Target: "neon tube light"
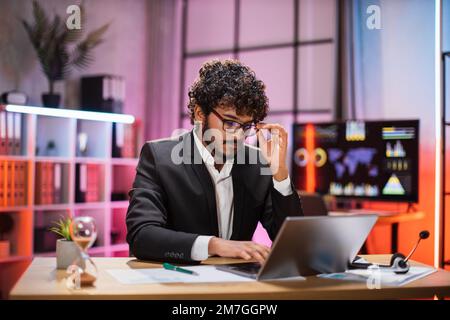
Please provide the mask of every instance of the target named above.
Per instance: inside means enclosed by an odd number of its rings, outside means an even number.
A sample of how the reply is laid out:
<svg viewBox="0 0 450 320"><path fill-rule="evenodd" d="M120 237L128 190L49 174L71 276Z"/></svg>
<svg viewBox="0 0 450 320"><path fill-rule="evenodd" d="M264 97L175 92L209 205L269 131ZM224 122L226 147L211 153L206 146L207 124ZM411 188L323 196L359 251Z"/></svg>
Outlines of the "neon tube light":
<svg viewBox="0 0 450 320"><path fill-rule="evenodd" d="M15 112L29 114L33 114L45 116L59 117L68 118L72 118L84 120L88 120L109 122L124 123L129 124L134 123L135 117L131 115L100 112L86 111L67 109L47 108L43 107L39 107L16 105L9 104L5 106L5 110L11 112Z"/></svg>
<svg viewBox="0 0 450 320"><path fill-rule="evenodd" d="M312 193L316 191L316 182L315 161L316 163L315 154L315 127L311 124L307 124L305 131L305 147L307 151L308 157L308 161L306 165L306 191Z"/></svg>

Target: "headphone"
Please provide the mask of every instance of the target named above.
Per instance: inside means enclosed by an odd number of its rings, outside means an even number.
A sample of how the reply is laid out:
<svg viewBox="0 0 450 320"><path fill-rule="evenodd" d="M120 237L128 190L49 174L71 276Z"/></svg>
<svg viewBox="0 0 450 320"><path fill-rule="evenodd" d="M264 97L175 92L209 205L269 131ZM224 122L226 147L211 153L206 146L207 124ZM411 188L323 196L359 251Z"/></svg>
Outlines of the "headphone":
<svg viewBox="0 0 450 320"><path fill-rule="evenodd" d="M408 262L410 258L413 254L417 248L419 244L422 239L427 239L430 235L429 231L424 230L419 233L419 238L416 244L409 254L406 258L402 253L394 253L391 258L389 265L378 264L368 263L364 263L352 262L350 265L351 268L367 269L372 266L382 268L389 269L393 271L397 274L405 274L409 271L410 267Z"/></svg>

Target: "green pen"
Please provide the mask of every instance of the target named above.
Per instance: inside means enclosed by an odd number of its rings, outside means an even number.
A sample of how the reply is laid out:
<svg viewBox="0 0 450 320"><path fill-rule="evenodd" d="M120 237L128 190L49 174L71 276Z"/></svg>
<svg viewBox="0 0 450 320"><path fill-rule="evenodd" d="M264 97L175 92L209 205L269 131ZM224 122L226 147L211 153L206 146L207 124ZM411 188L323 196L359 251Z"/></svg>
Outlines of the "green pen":
<svg viewBox="0 0 450 320"><path fill-rule="evenodd" d="M177 271L180 272L192 275L197 275L198 277L198 273L190 270L173 265L169 263L163 263L163 268L167 270Z"/></svg>

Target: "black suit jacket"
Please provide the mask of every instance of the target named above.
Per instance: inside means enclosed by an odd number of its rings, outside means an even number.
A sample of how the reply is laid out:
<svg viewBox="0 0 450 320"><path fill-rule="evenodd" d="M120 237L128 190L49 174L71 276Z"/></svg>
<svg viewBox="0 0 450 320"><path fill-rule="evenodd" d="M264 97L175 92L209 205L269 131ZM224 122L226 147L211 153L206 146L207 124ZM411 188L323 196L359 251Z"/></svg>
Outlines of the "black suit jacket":
<svg viewBox="0 0 450 320"><path fill-rule="evenodd" d="M142 148L132 189L129 192L130 200L126 218L127 238L131 252L135 257L145 260L160 260L191 263L191 248L198 235L218 235L218 220L216 208L215 191L212 180L196 146L195 147L192 131L173 139L167 139L146 142ZM257 148L245 146L246 164L240 164L235 161L231 172L233 184L234 200L234 214L231 240L251 240L259 220L273 241L286 216L296 216L303 215L300 199L295 190L290 196L283 196L274 188L271 175L261 175L260 168L267 167L259 159L256 164L248 164L249 160L261 155ZM175 163L170 159L175 155Z"/></svg>

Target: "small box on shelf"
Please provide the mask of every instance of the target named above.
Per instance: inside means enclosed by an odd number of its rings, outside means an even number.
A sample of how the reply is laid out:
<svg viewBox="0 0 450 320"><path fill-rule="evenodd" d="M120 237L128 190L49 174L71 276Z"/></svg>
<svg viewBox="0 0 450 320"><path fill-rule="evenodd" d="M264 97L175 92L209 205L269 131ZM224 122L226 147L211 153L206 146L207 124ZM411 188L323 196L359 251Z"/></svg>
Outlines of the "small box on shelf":
<svg viewBox="0 0 450 320"><path fill-rule="evenodd" d="M9 240L0 240L0 259L4 259L9 258L10 254L10 244Z"/></svg>
<svg viewBox="0 0 450 320"><path fill-rule="evenodd" d="M10 241L11 240L7 239L7 234L11 232L13 230L14 226L14 220L10 214L4 213L0 215L0 259L5 259L9 257L10 255L11 250L10 246Z"/></svg>

